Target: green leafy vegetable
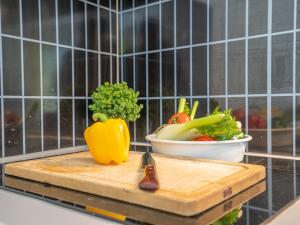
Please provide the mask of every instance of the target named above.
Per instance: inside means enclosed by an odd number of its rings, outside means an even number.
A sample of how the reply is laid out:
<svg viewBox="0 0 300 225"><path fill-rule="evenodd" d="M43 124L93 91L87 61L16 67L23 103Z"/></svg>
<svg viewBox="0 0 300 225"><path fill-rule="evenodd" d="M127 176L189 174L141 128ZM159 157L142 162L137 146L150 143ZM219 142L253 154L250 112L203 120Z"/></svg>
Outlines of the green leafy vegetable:
<svg viewBox="0 0 300 225"><path fill-rule="evenodd" d="M158 131L156 135L157 139L170 140L191 140L191 138L195 135L199 135L199 132L194 128L199 128L203 126L206 126L215 124L221 121L224 115L221 113L217 113L219 114L211 115L193 120L185 123L177 124L172 124L165 126Z"/></svg>
<svg viewBox="0 0 300 225"><path fill-rule="evenodd" d="M212 224L215 225L232 225L236 223L239 218L239 215L241 210L238 208L236 209L235 209L217 221Z"/></svg>
<svg viewBox="0 0 300 225"><path fill-rule="evenodd" d="M186 101L183 112L190 116L191 112L190 108L187 102Z"/></svg>
<svg viewBox="0 0 300 225"><path fill-rule="evenodd" d="M213 137L217 140L229 140L233 139L244 138L244 134L241 130L241 126L240 122L236 121L236 120L231 114L231 109L226 110L222 113L219 108L216 108L211 115L216 115L223 114L224 116L220 122L199 127L198 130L199 130L201 134L206 135Z"/></svg>
<svg viewBox="0 0 300 225"><path fill-rule="evenodd" d="M100 86L93 92L92 97L92 104L89 105L89 109L94 113L101 113L106 115L108 119L113 118L119 118L123 119L127 121L134 121L140 117L140 112L143 107L143 104L137 104L137 99L139 95L139 92L135 92L133 89L129 88L125 82L112 84L106 82Z"/></svg>

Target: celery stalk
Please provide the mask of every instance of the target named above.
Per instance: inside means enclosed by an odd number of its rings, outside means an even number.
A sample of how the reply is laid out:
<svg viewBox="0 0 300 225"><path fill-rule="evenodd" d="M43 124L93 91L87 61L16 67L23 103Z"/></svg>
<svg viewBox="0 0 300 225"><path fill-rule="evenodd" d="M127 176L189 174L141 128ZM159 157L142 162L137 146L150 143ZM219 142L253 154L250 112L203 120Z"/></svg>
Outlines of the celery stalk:
<svg viewBox="0 0 300 225"><path fill-rule="evenodd" d="M199 103L199 101L195 101L193 105L192 110L190 115L190 119L193 120L195 116Z"/></svg>
<svg viewBox="0 0 300 225"><path fill-rule="evenodd" d="M202 127L200 126L211 125L220 122L224 116L224 114L220 113L221 114L211 115L193 120L185 123L177 124L172 124L167 126L163 128L157 132L156 137L157 139L172 140L185 140L187 136L186 133L187 132L192 129Z"/></svg>
<svg viewBox="0 0 300 225"><path fill-rule="evenodd" d="M178 113L182 113L184 111L186 100L185 98L180 98L179 106L178 109Z"/></svg>

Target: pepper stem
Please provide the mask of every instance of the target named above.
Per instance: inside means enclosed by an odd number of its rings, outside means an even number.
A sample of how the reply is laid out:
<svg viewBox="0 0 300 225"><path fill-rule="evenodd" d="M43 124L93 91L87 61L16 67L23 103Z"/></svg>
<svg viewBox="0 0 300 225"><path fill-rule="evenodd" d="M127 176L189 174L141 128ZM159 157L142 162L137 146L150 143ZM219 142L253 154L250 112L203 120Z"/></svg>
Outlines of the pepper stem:
<svg viewBox="0 0 300 225"><path fill-rule="evenodd" d="M96 121L101 120L99 121L104 122L108 120L107 116L105 114L101 113L94 113L92 117L94 121Z"/></svg>

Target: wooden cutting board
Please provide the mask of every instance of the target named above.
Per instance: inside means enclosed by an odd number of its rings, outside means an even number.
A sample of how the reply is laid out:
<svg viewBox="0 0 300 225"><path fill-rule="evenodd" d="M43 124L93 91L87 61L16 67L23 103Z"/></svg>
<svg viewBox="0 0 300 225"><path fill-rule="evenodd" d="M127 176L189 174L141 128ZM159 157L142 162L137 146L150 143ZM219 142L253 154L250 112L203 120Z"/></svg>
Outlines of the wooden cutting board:
<svg viewBox="0 0 300 225"><path fill-rule="evenodd" d="M142 178L143 174L139 169L142 153L136 152L131 152L127 162L119 165L99 165L93 160L88 151L71 154L27 161L13 163L5 165L5 173L10 175L40 182L107 197L141 205L181 215L189 216L197 214L225 200L258 182L265 177L265 168L261 166L255 165L223 162L199 159L191 159L153 154L160 183L160 189L153 193L143 191L137 188L138 181Z"/></svg>

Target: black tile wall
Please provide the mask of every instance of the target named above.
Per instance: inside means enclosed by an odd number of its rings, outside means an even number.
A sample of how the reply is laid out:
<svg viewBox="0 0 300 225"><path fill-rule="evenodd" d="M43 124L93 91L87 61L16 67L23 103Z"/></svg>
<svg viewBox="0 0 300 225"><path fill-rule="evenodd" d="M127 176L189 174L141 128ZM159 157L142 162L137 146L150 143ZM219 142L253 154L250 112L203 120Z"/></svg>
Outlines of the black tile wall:
<svg viewBox="0 0 300 225"><path fill-rule="evenodd" d="M289 30L293 29L294 19L294 0L288 0L284 1L278 0L273 0L272 3L272 32L277 32L282 31Z"/></svg>
<svg viewBox="0 0 300 225"><path fill-rule="evenodd" d="M225 2L227 1L219 0L211 0L210 3L209 12L210 14L209 21L210 41L224 40L225 36L225 13L226 15L225 6Z"/></svg>
<svg viewBox="0 0 300 225"><path fill-rule="evenodd" d="M150 6L148 9L148 16L147 20L148 22L147 26L148 32L148 49L149 51L154 50L159 48L159 31L160 33L159 26L159 6L157 5L153 5L155 6Z"/></svg>
<svg viewBox="0 0 300 225"><path fill-rule="evenodd" d="M205 43L207 40L207 0L193 0L192 3L192 42L193 44L200 43Z"/></svg>
<svg viewBox="0 0 300 225"><path fill-rule="evenodd" d="M190 42L190 21L189 17L190 11L190 1L182 0L177 0L176 3L176 19L175 17L176 23L176 38L177 36L176 42L176 46L188 45Z"/></svg>
<svg viewBox="0 0 300 225"><path fill-rule="evenodd" d="M296 64L296 92L300 93L300 62L299 60L295 60L297 61ZM300 32L297 32L296 41L296 59L299 59L300 57Z"/></svg>
<svg viewBox="0 0 300 225"><path fill-rule="evenodd" d="M172 50L168 51L166 51L162 52L162 88L162 96L174 96L174 55L174 51Z"/></svg>
<svg viewBox="0 0 300 225"><path fill-rule="evenodd" d="M104 81L117 82L118 78L117 64L118 60L117 47L117 1L111 1L111 7L108 1L101 1L102 7L97 0L84 1L76 0L9 0L0 0L1 19L0 36L1 47L0 51L1 85L1 101L3 105L4 124L0 130L0 135L4 131L4 139L0 138L4 143L4 148L1 152L1 157L12 156L85 144L83 137L83 131L90 122L90 113L87 108L90 101L89 97L96 88Z"/></svg>
<svg viewBox="0 0 300 225"><path fill-rule="evenodd" d="M148 95L151 97L159 96L160 94L160 89L159 68L160 62L159 53L153 53L148 55L148 87Z"/></svg>
<svg viewBox="0 0 300 225"><path fill-rule="evenodd" d="M256 35L260 34L267 33L268 15L268 0L253 0L249 1L249 20L248 29L249 35Z"/></svg>
<svg viewBox="0 0 300 225"><path fill-rule="evenodd" d="M141 52L145 51L146 47L146 19L145 8L142 8L135 11L135 18L136 18L134 22L135 36L135 51L137 52ZM130 24L133 23L133 19L130 15L132 14L124 14L124 19L126 19L126 27L122 28L124 29L124 32L126 28L126 33L130 34L134 31L130 28ZM126 50L124 45L129 46L132 40L129 36L128 38L125 34L123 41L124 39L123 46L124 50ZM125 26L125 21L124 24ZM127 28L128 25L128 30Z"/></svg>
<svg viewBox="0 0 300 225"><path fill-rule="evenodd" d="M231 38L244 37L245 35L245 27L246 7L246 1L244 0L228 0L228 38L231 39Z"/></svg>

